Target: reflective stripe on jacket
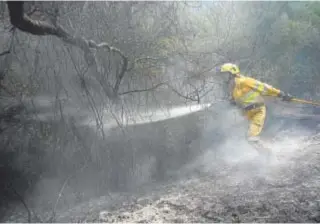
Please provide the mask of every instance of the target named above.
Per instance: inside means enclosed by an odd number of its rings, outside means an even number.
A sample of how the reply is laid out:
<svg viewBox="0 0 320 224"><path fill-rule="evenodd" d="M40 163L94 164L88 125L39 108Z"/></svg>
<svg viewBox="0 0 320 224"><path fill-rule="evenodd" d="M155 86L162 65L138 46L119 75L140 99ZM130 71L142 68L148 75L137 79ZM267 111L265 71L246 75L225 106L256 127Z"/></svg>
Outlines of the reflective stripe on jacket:
<svg viewBox="0 0 320 224"><path fill-rule="evenodd" d="M267 84L249 77L248 77L240 75L234 79L234 83L232 92L232 96L235 101L240 107L244 108L253 104L258 103L264 103L262 96L278 96L280 92L280 90L273 87Z"/></svg>

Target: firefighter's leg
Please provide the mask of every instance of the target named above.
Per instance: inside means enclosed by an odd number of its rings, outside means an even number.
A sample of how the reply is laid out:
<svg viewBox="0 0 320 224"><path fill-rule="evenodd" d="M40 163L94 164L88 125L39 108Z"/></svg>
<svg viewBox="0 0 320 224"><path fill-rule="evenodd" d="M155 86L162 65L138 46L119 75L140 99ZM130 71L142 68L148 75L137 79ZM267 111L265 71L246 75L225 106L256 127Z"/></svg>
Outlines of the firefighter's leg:
<svg viewBox="0 0 320 224"><path fill-rule="evenodd" d="M263 129L266 116L266 107L265 106L251 110L247 112L247 116L249 121L249 128L247 136L248 142L260 153L258 154L264 155L268 157L271 155L271 150L264 145L260 137L260 135Z"/></svg>

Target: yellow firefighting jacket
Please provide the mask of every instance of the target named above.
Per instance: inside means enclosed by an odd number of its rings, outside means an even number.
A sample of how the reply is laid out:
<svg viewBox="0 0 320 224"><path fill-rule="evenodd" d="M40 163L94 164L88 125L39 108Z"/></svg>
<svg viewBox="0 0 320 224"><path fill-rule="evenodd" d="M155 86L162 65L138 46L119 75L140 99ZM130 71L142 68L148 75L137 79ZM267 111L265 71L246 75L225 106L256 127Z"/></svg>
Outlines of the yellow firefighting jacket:
<svg viewBox="0 0 320 224"><path fill-rule="evenodd" d="M258 103L264 103L264 100L262 96L278 96L280 92L280 90L258 80L252 79L254 78L243 76L244 75L239 75L234 78L234 81L231 86L232 86L231 92L232 98L235 102L238 105L242 108L245 108L251 105Z"/></svg>

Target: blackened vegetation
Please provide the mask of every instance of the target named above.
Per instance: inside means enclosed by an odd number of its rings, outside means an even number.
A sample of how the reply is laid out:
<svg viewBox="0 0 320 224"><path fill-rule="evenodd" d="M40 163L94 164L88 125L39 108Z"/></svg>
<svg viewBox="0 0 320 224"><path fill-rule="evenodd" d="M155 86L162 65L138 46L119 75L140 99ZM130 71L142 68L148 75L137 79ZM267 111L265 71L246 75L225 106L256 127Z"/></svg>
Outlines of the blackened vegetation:
<svg viewBox="0 0 320 224"><path fill-rule="evenodd" d="M307 149L307 154L291 159L290 165L280 166L275 168L269 167L264 174L257 172L261 168L261 164L244 166L240 165L232 168L227 166L212 166L211 171L198 176L194 174L192 178L185 179L175 183L153 188L152 194L148 191L141 194L137 194L130 199L114 207L106 204L104 208L100 206L96 213L93 208L89 216L81 216L79 211L82 207L77 208L78 213L70 213L74 216L62 216L60 221L115 222L219 222L270 222L313 222L318 223L320 219L320 207L318 189L319 154L316 147Z"/></svg>
<svg viewBox="0 0 320 224"><path fill-rule="evenodd" d="M91 198L102 196L112 192L136 190L141 184L157 181L164 181L171 178L171 172L177 170L200 154L202 150L208 147L205 143L197 142L201 136L206 119L203 112L196 113L172 119L161 121L124 127L125 133L118 126L106 131L107 138L99 137L95 128L84 126L79 126L74 118L65 116L63 122L52 121L48 122L32 120L30 112L25 107L18 112L10 114L17 120L6 120L4 115L2 122L3 131L1 141L5 143L1 151L2 195L1 206L4 212L11 201L21 204L21 200L28 205L30 210L34 209L40 213L63 207L70 208L75 204L87 201ZM54 178L56 184L53 190L47 193L47 204L43 206L41 212L36 208L32 207L33 199L28 198L29 195L41 193L42 189L38 189L37 184ZM55 133L55 139L50 138L50 133ZM31 220L36 221L33 215ZM17 191L21 197L16 196ZM29 120L24 118L30 116ZM5 138L10 135L10 139Z"/></svg>
<svg viewBox="0 0 320 224"><path fill-rule="evenodd" d="M310 154L313 160L308 160L307 156L298 160L296 169L286 169L281 178L282 183L250 178L241 183L235 182L237 175L250 174L247 170L232 170L229 175L220 167L201 178L166 186L155 193L159 199L134 201L129 208L118 200L117 205L109 196L110 192L135 191L156 181L145 193L147 195L166 181L176 180L181 167L188 164L208 149L215 151L228 133L220 133L220 127L227 121L215 115L212 111L205 114L201 112L177 118L126 127L103 128L81 124L81 118L76 118L72 115L62 115L56 119L40 119L25 105L18 103L6 104L1 97L0 120L0 192L1 218L6 221L34 222L75 221L99 221L99 212L103 210L111 210L111 220L149 222L156 221L156 214L153 218L141 217L135 218L123 211L134 213L148 204L163 209L163 216L170 217L165 222L270 221L319 221L317 195L318 155ZM277 77L287 72L274 70L275 62L280 61L277 66L286 71L283 60L287 61L285 52L293 53L288 49L273 44L282 43L277 36L269 44L266 38L286 29L257 31L256 26L243 25L250 28L243 31L244 36L238 41L237 24L230 24L229 14L221 17L222 10L227 8L220 5L209 17L216 20L217 24L209 26L202 22L193 24L182 32L181 27L195 21L192 16L188 22L185 17L180 25L177 18L179 7L185 5L172 2L165 7L156 3L140 3L134 2L126 4L111 2L103 6L95 5L95 19L105 18L97 23L103 27L100 39L108 39L108 43L97 43L90 39L74 35L59 24L59 11L54 9L51 21L40 21L31 16L34 10L24 13L24 2L7 2L12 30L40 36L50 35L74 47L80 49L88 67L86 75L105 78L103 88L105 95L111 99L125 96L151 92L163 87L182 98L199 103L202 96L211 94L215 89L207 90L203 87L192 87L193 82L187 85L193 89L190 95L185 96L171 86L173 80L186 68L190 79L205 79L204 74L208 74L218 64L227 60L244 60L244 64L252 74L268 77ZM102 49L111 52L110 56L120 56L119 68L109 74L102 74L96 61L94 50L101 50L104 62L109 58ZM162 66L170 60L178 73L154 73L160 76L151 74L152 70L139 68L146 61L148 67ZM275 12L269 25L277 21L284 8L273 5L279 10L265 9L264 2L256 5L263 12ZM141 22L150 21L144 17L144 11L160 22L141 32ZM256 11L244 4L240 14L249 17L248 21L261 22L243 10L250 9L254 15ZM300 119L301 124L313 129L317 126L314 116L310 116L308 121ZM149 76L153 77L147 85L131 85L136 78L145 81ZM74 65L84 90L89 83ZM37 109L36 114L57 113L49 107ZM300 117L292 117L285 122L286 128L291 128ZM178 55L191 63L182 63L178 66L172 55ZM310 90L308 85L305 89L283 89L297 96L302 92L293 92ZM45 69L36 57L31 70ZM65 76L74 74L69 68L60 72L57 76ZM151 105L138 97L129 103ZM3 58L12 53L10 46L0 53ZM166 199L167 195L180 195L180 201ZM221 27L230 27L228 35L220 34ZM21 77L27 76L24 70L18 70L16 76ZM141 15L137 24L132 24L134 15ZM190 38L194 41L195 50L185 41ZM105 197L90 204L89 200L103 195ZM269 26L268 14L261 24ZM160 53L164 48L175 49L164 54ZM299 72L304 79L308 72L303 66L303 73ZM173 46L176 41L184 46L177 49ZM228 9L228 13L235 11L233 2ZM126 29L123 18L127 18L130 27ZM172 95L168 94L163 98L166 104ZM38 51L42 51L47 47L40 43ZM28 55L23 59L28 60L32 52L23 50ZM125 80L128 87L118 90ZM43 62L54 59L41 54L44 58ZM90 17L93 10L80 15ZM150 4L154 4L159 10L152 11L154 6L145 7ZM116 76L114 84L108 79L112 76ZM61 56L62 51L57 51L58 56L65 60L65 56ZM286 76L282 84L290 84ZM289 77L300 86L302 82ZM119 13L121 7L125 7L125 13ZM272 58L272 63L260 59ZM4 213L12 218L6 219L2 217ZM46 77L47 72L42 72L41 78ZM211 130L205 129L206 125L212 126ZM126 53L112 46L115 44ZM83 113L93 114L82 108ZM214 122L207 122L212 115ZM171 77L161 80L162 75ZM64 67L62 62L55 67ZM282 119L273 119L274 124ZM301 29L304 37L308 33ZM119 28L126 31L119 34ZM62 6L67 12L70 8ZM108 203L114 207L103 206ZM105 12L98 15L100 9ZM256 35L250 35L249 29ZM29 72L30 79L35 78ZM227 26L222 22L227 19ZM101 63L107 68L108 63ZM289 37L297 38L290 33ZM135 54L134 47L139 49ZM64 64L72 64L69 60ZM155 96L153 104L157 104ZM216 30L216 34L209 31ZM193 172L190 177L196 176Z"/></svg>
<svg viewBox="0 0 320 224"><path fill-rule="evenodd" d="M84 203L90 199L107 195L111 192L126 191L137 191L140 187L155 182L163 182L175 180L178 176L170 176L185 165L187 165L209 148L215 149L224 139L224 133L219 132L219 119L213 111L203 111L176 118L151 123L134 125L124 128L125 134L121 128L115 127L110 129L106 128L106 138L98 137L97 132L91 127L80 125L80 120L65 115L63 123L52 120L48 122L22 119L31 115L27 108L17 106L2 115L3 134L1 139L5 147L1 151L2 166L1 173L3 181L1 186L3 195L1 195L3 212L11 200L19 204L25 203L32 214L31 221L38 220L35 215L48 217L43 215L43 211L31 206L32 202L28 197L33 191L37 192L40 189L35 189L39 183L46 180L55 179L60 184L55 184L53 189L47 193L47 204L42 206L44 211L53 211L55 215L49 220L64 221L77 221L82 220L97 221L97 216L91 217L107 207L92 205L95 212L86 215L78 211L75 216L69 216L61 212L61 208L72 210L78 204ZM241 192L235 190L237 185L228 186L230 192L222 194L222 190L228 190L223 184L226 178L219 172L224 172L225 168L217 167L216 176L210 176L192 184L186 184L182 182L175 187L171 185L165 188L165 192L153 193L159 194L158 198L176 191L186 192L185 198L202 198L196 194L208 193L206 187L212 188L210 192L226 206L232 206L232 198L251 197L248 193L244 193L248 196L241 196L247 187L243 187ZM220 213L215 213L214 206L211 211L200 207L190 212L188 207L189 201L172 202L174 201L155 201L157 207L170 206L174 212L181 214L185 212L182 206L187 206L188 213L195 217L187 221L217 221L221 217L225 217L227 221L229 216L241 209L237 207L227 207ZM254 179L251 187L256 192L265 191L269 183ZM205 127L210 123L210 119L215 120L215 126L208 130L204 131ZM26 220L28 212L24 212L21 221ZM56 140L50 139L50 133L55 133ZM220 187L220 193L213 185L218 183ZM278 185L274 189L273 194L282 186ZM251 207L249 204L243 206L249 211ZM112 199L107 196L105 204ZM209 199L202 199L207 203L211 203ZM248 172L240 169L239 174ZM233 172L229 172L231 180ZM272 204L267 204L269 210ZM230 195L219 198L225 194ZM260 203L264 204L262 197ZM202 215L197 219L198 213ZM11 139L4 137L9 135ZM47 221L47 217L41 219ZM35 209L38 213L34 214Z"/></svg>
<svg viewBox="0 0 320 224"><path fill-rule="evenodd" d="M114 87L109 85L104 89L108 97L114 100L117 96L120 84L127 70L128 64L128 60L126 56L118 49L104 42L98 44L91 40L86 40L85 38L81 37L74 36L69 33L61 26L55 21L51 24L47 22L31 19L28 15L24 13L24 1L8 1L7 3L9 11L10 19L11 24L15 27L22 31L36 35L52 35L57 37L68 43L77 47L83 50L86 61L89 67L91 67L95 73L99 73L96 62L95 58L91 49L93 48L98 49L106 49L112 52L114 52L120 55L122 59L122 65L119 74L117 74L116 82Z"/></svg>

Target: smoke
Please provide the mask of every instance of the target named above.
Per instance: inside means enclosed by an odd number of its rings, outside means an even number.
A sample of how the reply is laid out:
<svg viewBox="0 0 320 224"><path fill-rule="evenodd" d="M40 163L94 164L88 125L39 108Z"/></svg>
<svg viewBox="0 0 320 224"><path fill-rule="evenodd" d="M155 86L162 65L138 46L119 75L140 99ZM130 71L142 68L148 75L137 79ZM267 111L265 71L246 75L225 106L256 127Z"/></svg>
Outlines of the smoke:
<svg viewBox="0 0 320 224"><path fill-rule="evenodd" d="M294 158L298 158L304 150L310 143L306 139L311 135L311 131L300 127L298 122L293 122L289 128L284 125L285 120L279 120L267 119L266 127L261 136L265 147L271 150L272 154L268 161L265 156L259 154L255 148L247 142L246 137L248 122L240 111L224 103L216 106L209 112L215 115L208 119L199 139L197 140L201 144L193 142L193 150L197 150L199 145L205 146L200 155L191 162L179 170L175 171L175 175L183 178L198 175L217 175L222 173L234 176L234 179L243 181L247 178L251 178L255 176L269 177L276 174L280 167L289 166L292 162Z"/></svg>
<svg viewBox="0 0 320 224"><path fill-rule="evenodd" d="M59 202L58 207L70 208L80 202L96 197L109 190L108 188L113 184L115 189L125 185L124 190L136 189L140 186L148 184L153 180L161 179L161 176L170 177L176 180L201 175L223 175L230 176L232 181L240 182L256 176L268 177L273 176L278 168L292 164L291 158L299 156L303 147L307 145L306 138L310 133L296 126L281 131L281 123L272 120L267 130L279 130L274 135L273 141L266 141L266 146L272 149L276 160L270 164L264 164L262 159L254 148L246 141L245 137L247 130L247 122L239 110L225 102L218 102L211 104L207 104L175 107L167 110L154 110L149 113L138 113L125 121L127 136L131 139L131 143L126 143L127 139L119 137L121 134L116 122L111 123L112 117L103 116L104 123L111 126L105 126L105 130L110 130L108 141L103 141L95 135L96 126L92 125L86 128L94 130L90 135L83 135L89 142L91 153L96 154L94 163L99 164L99 170L89 169L70 181L63 190L63 194ZM29 192L27 199L43 214L52 208L56 202L60 190L64 183L64 178L58 179L49 176L41 178L32 192ZM72 162L77 163L79 159L70 154L77 152L69 150L68 158L72 158ZM68 144L65 148L72 149L77 147ZM102 189L106 188L104 192L96 188ZM38 104L43 105L41 99ZM184 139L191 143L184 143Z"/></svg>

